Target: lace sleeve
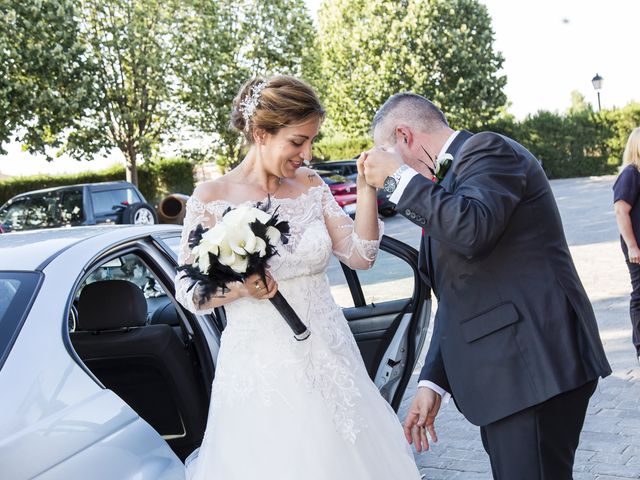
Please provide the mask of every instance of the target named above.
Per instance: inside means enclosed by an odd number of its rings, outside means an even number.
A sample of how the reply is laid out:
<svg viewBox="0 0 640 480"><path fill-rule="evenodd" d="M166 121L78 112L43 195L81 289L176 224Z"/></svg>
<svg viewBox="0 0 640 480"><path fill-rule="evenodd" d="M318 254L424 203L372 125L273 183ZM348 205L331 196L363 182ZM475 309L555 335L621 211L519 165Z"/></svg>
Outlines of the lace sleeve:
<svg viewBox="0 0 640 480"><path fill-rule="evenodd" d="M202 224L205 227L211 228L215 223L215 216L212 212L208 211L205 204L192 196L187 202L185 215L178 256L178 265L191 264L193 259L188 243L189 233L195 229L198 224ZM197 288L188 289L196 282L186 277L184 272L178 272L175 279L176 300L191 312L202 315L213 312L214 308L199 309L198 305L198 297Z"/></svg>
<svg viewBox="0 0 640 480"><path fill-rule="evenodd" d="M372 267L377 256L380 240L384 231L384 225L378 218L379 237L375 240L366 240L360 238L354 229L354 222L335 201L328 186L324 185L322 189L322 204L325 223L332 241L332 250L336 257L343 263L353 269L368 269Z"/></svg>

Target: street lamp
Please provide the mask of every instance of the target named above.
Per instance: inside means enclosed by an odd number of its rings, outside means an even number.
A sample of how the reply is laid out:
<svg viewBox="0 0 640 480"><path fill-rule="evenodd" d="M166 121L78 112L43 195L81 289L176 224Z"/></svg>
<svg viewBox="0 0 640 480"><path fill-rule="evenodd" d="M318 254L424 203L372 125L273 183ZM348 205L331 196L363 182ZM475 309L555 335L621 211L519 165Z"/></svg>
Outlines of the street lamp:
<svg viewBox="0 0 640 480"><path fill-rule="evenodd" d="M599 74L595 74L597 75L592 78L592 82L593 86L597 93L598 103L598 111L602 110L601 109L600 95L600 91L602 87L603 79Z"/></svg>

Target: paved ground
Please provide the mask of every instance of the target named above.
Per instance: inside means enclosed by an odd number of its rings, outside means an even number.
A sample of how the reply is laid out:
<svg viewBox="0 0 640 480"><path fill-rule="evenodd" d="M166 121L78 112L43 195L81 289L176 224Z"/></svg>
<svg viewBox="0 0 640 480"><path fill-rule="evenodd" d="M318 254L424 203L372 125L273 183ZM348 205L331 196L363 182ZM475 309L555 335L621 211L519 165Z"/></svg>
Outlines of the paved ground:
<svg viewBox="0 0 640 480"><path fill-rule="evenodd" d="M605 348L614 373L601 382L591 401L576 460L574 475L575 480L640 479L640 369L635 361L634 351L630 341L630 327L628 311L629 276L619 247L617 230L611 204L611 188L615 177L602 177L552 181L552 185L560 208L568 241L579 273L594 306ZM489 463L480 441L478 428L468 423L456 409L452 403L441 410L437 423L440 441L430 452L415 456L427 480L450 479L470 480L491 479ZM404 235L407 242L416 245L415 228L406 224L400 216L386 222L388 232L396 236ZM402 419L415 390L415 381L405 397L400 413Z"/></svg>

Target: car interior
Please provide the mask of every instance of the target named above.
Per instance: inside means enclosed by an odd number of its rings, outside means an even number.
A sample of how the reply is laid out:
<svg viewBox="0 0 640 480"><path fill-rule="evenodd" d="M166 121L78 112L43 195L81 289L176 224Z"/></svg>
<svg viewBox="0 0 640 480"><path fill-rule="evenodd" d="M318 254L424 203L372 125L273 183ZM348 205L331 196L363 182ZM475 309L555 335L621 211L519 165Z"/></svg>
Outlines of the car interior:
<svg viewBox="0 0 640 480"><path fill-rule="evenodd" d="M106 262L91 272L78 290L75 305L76 310L70 321L70 340L77 354L100 382L119 396L156 430L163 437L182 460L201 444L206 422L209 399L208 387L203 377L194 343L185 328L171 299L142 258L133 252Z"/></svg>

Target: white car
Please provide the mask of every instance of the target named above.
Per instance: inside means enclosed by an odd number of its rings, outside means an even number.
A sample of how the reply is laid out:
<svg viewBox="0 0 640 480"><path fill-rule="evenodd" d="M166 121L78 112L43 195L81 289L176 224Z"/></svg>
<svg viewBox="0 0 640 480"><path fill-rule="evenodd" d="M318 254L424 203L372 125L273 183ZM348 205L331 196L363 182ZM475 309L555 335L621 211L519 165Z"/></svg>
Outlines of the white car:
<svg viewBox="0 0 640 480"><path fill-rule="evenodd" d="M220 336L225 324L224 309L207 316L195 316L176 303L173 282L181 227L158 224L154 226L106 226L54 229L0 235L0 477L4 480L38 479L57 480L155 480L184 479L184 459L199 446L204 432ZM385 236L377 266L366 272L355 272L335 262L328 272L336 293L346 305L344 309L371 375L387 400L397 410L425 338L431 306L428 291L421 282L416 269L417 251L400 242ZM376 283L382 279L386 281L384 290L400 298L382 298Z"/></svg>

